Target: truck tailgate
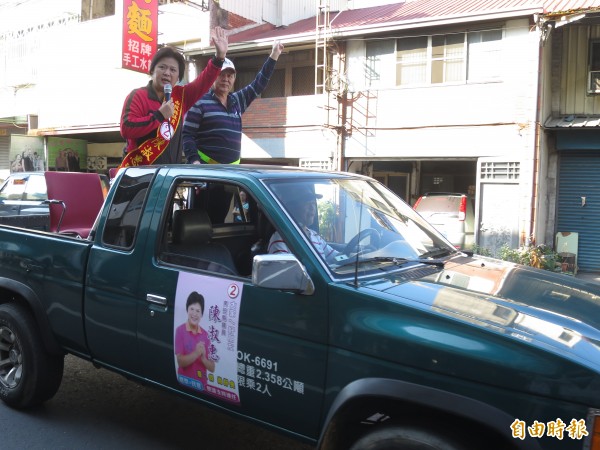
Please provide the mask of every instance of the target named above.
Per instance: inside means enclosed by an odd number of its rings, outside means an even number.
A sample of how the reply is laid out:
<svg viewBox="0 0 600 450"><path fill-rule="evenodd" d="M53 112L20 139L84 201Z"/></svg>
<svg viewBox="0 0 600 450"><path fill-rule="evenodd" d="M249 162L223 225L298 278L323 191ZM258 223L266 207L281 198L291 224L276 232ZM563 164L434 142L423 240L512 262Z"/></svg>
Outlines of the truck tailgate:
<svg viewBox="0 0 600 450"><path fill-rule="evenodd" d="M83 292L88 254L92 244L90 241L46 233L0 226L0 276L13 280L18 284L22 284L26 292L33 292L29 301L48 316L52 330L61 345L70 350L87 353L85 349L85 338L83 330Z"/></svg>

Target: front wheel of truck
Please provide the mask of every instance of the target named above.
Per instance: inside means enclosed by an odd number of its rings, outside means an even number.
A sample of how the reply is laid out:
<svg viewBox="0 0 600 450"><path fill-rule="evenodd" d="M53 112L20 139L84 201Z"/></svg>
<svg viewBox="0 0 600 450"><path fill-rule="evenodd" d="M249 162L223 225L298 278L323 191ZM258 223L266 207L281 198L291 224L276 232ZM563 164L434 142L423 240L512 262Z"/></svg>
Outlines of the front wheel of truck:
<svg viewBox="0 0 600 450"><path fill-rule="evenodd" d="M15 408L22 409L38 405L51 398L57 391L62 380L64 364L64 357L49 354L46 350L35 322L29 311L21 305L10 303L0 305L0 399L10 406Z"/></svg>
<svg viewBox="0 0 600 450"><path fill-rule="evenodd" d="M393 426L379 429L365 435L352 445L351 450L464 450L465 447L445 436L439 435L429 430L422 429L408 426Z"/></svg>

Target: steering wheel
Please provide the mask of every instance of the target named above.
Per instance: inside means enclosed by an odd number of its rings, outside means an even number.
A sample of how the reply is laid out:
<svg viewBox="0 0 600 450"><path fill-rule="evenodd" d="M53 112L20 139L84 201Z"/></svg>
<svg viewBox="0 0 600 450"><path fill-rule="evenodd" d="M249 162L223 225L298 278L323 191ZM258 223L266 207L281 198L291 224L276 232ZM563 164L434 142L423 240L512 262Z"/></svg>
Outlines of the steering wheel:
<svg viewBox="0 0 600 450"><path fill-rule="evenodd" d="M349 255L366 251L371 251L379 248L380 238L378 231L372 228L366 228L362 230L351 239L345 247L343 251L344 254ZM362 241L368 237L371 237L371 243L361 249L359 245L361 241Z"/></svg>

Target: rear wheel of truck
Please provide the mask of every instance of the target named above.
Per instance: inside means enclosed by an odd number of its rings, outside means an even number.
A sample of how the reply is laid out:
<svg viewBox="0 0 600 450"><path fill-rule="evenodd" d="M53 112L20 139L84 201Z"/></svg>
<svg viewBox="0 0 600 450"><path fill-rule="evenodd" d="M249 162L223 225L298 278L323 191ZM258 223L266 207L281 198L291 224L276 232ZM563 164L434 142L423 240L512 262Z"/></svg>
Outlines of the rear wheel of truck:
<svg viewBox="0 0 600 450"><path fill-rule="evenodd" d="M20 305L9 303L0 305L0 399L10 406L21 409L37 405L51 398L57 391L61 383L64 365L64 356L49 355L45 348L35 322L29 311Z"/></svg>
<svg viewBox="0 0 600 450"><path fill-rule="evenodd" d="M362 437L352 445L351 450L463 450L466 448L447 437L439 435L431 431L413 427L392 426L373 431L367 434Z"/></svg>

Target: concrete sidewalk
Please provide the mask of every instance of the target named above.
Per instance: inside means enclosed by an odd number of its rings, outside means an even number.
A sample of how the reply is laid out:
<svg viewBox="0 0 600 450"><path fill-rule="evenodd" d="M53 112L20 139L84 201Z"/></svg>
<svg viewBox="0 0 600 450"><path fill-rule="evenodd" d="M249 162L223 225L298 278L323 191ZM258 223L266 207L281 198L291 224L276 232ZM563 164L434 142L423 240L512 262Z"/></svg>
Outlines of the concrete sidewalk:
<svg viewBox="0 0 600 450"><path fill-rule="evenodd" d="M593 281L599 283L600 283L600 273L598 272L579 272L574 276L577 278L589 281Z"/></svg>

